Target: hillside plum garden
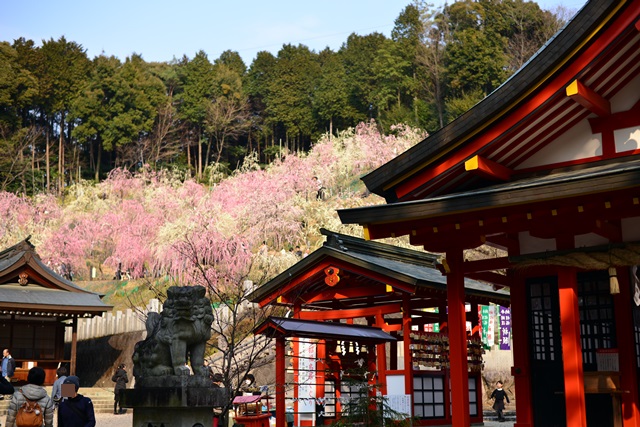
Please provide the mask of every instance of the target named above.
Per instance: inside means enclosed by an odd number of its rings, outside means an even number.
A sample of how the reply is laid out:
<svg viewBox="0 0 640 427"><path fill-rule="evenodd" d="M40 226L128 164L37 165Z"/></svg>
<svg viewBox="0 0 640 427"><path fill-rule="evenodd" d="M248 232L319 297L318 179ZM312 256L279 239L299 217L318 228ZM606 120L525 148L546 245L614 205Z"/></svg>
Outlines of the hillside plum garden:
<svg viewBox="0 0 640 427"><path fill-rule="evenodd" d="M92 270L96 272L96 279L112 279L118 266L134 278L168 274L181 283L192 284L199 279L195 271L205 272L211 282L227 281L237 283L242 276L260 282L279 272L298 260L291 249L297 245L312 250L321 244L320 227L357 236L362 231L340 224L336 209L383 203L381 198L366 194L359 178L415 144L426 136L423 132L405 126L393 127L391 135L382 135L373 121L343 132L337 137L320 139L307 154L291 153L262 169L254 156L247 156L242 167L224 179L205 186L170 171L153 171L145 166L135 173L119 169L113 170L108 179L99 183L82 182L67 188L63 199L48 194L30 198L0 192L0 244L5 248L29 236L43 260L56 272L71 271L75 280L89 280ZM313 176L318 177L328 192L325 200L317 200ZM258 250L263 241L268 245L267 253Z"/></svg>

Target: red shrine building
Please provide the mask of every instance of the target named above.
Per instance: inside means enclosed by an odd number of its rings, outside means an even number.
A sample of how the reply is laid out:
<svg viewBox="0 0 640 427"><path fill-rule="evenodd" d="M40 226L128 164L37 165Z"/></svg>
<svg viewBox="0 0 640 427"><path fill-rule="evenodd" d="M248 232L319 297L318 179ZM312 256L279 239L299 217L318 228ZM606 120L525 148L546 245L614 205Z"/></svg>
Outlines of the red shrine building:
<svg viewBox="0 0 640 427"><path fill-rule="evenodd" d="M420 425L438 426L451 425L450 396L454 390L450 386L450 349L447 331L447 278L438 270L439 256L336 233L324 229L320 231L326 238L324 245L253 292L249 299L261 305L280 305L288 308L289 316L268 319L254 331L276 339L276 426L284 426L285 400L295 416L295 425L302 426L328 425L340 419L357 398L381 395L393 411L420 419ZM509 295L506 290L470 279L465 279L466 357L468 361L469 411L472 422L482 423L482 381L483 351L479 331L479 306L492 304L509 306Z"/></svg>
<svg viewBox="0 0 640 427"><path fill-rule="evenodd" d="M337 212L344 224L360 224L367 241L407 235L412 244L442 256L430 259L415 255L416 264L435 267L445 283L416 286L421 282L397 270L398 265L381 259L369 264L355 258L315 265L256 291L255 302L292 306L293 318L269 319L256 332L276 337L277 427L284 427L287 339L293 342L293 354L301 359L332 363L332 357L346 356L342 342L366 344L369 350L363 359L369 374L375 371L379 383L410 400L397 405L404 412L418 418L418 424L460 427L482 424L479 386L474 382L473 333L466 328L472 317L466 309L497 296L479 295L467 286L469 279L509 288L513 330L513 367L510 369L516 389L516 427L640 427L640 0L590 0L579 13L510 79L467 112L425 140L363 178L368 190L385 198L386 204ZM446 323L446 372L443 380L426 379L417 370L410 324ZM493 258L468 260L468 250L487 245L502 249ZM440 295L437 315L411 305ZM306 340L326 341L302 359L299 346ZM428 404L442 416L437 421L424 416ZM323 385L316 399L338 391ZM359 313L351 312L349 304L360 297ZM348 321L353 315L364 316L366 325ZM433 399L445 396L442 407Z"/></svg>
<svg viewBox="0 0 640 427"><path fill-rule="evenodd" d="M465 322L465 279L472 278L510 287L513 328L513 375L517 398L517 427L639 426L640 290L636 268L640 260L640 1L590 0L581 11L509 80L462 116L362 179L369 190L386 198L386 205L338 211L343 223L362 225L367 240L408 235L412 244L444 255L441 268L446 278L449 338L452 426L468 427L472 422ZM484 244L502 248L505 255L479 261L467 261L464 252Z"/></svg>

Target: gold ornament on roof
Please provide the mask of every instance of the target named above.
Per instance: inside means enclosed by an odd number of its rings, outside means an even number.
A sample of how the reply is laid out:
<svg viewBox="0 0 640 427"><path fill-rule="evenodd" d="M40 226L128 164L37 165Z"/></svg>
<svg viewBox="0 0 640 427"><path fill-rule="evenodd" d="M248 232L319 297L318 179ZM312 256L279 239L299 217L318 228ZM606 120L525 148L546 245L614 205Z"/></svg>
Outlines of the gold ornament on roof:
<svg viewBox="0 0 640 427"><path fill-rule="evenodd" d="M28 283L28 277L29 277L27 273L21 273L19 276L18 283L22 286L26 286Z"/></svg>

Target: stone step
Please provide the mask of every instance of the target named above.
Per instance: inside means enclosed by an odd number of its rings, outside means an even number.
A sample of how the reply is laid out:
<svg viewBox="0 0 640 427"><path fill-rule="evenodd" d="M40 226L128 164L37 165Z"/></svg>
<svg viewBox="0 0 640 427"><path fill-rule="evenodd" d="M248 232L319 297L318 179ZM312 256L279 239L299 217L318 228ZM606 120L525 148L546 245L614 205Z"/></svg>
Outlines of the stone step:
<svg viewBox="0 0 640 427"><path fill-rule="evenodd" d="M97 413L113 413L114 395L112 390L101 388L90 388L86 387L79 390L82 395L91 398L94 406L94 411ZM4 418L8 411L9 403L11 399L10 394L0 401L0 418ZM47 391L48 395L51 395L51 386L45 388Z"/></svg>
<svg viewBox="0 0 640 427"><path fill-rule="evenodd" d="M483 412L483 420L486 421L497 421L498 419L496 412L492 410L488 410ZM503 414L506 421L510 421L515 422L516 420L516 415L515 411L510 411L506 410L508 411L503 411Z"/></svg>

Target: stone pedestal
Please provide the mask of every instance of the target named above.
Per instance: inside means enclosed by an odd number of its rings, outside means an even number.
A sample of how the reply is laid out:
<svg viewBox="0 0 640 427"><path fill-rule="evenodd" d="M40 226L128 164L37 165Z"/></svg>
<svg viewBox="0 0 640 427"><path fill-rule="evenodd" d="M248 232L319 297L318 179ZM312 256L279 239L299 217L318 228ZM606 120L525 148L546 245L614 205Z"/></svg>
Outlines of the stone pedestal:
<svg viewBox="0 0 640 427"><path fill-rule="evenodd" d="M133 408L133 420L132 427L209 427L213 425L213 408L225 406L227 402L227 394L225 389L210 386L206 387L185 385L173 387L145 387L123 390L121 396L123 407Z"/></svg>

